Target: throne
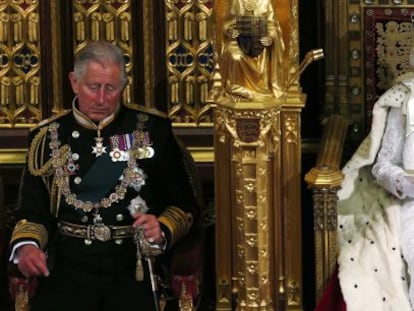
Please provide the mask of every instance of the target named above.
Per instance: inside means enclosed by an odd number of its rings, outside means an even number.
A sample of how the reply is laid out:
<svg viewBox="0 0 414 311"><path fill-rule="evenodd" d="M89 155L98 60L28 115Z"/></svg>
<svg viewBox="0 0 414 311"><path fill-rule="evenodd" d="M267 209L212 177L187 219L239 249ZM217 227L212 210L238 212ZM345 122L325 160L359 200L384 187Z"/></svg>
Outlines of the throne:
<svg viewBox="0 0 414 311"><path fill-rule="evenodd" d="M354 149L352 142L353 131L348 131L352 123L352 130L361 129L363 138L367 135L371 126L374 104L385 91L390 88L395 78L414 69L409 64L410 51L413 44L406 44L412 41L414 8L410 6L398 6L398 8L366 6L363 11L363 17L361 21L365 30L363 44L365 62L363 70L363 88L365 93L361 96L364 101L364 108L361 112L361 118L366 126L357 126L354 122L342 115L331 115L324 119L324 132L315 166L305 175L305 180L313 192L314 229L315 249L316 298L318 302L315 310L346 310L346 303L338 277L338 267L337 262L339 251L338 246L338 194L344 183L344 170L340 170L343 164L348 160ZM348 149L344 148L346 141ZM345 150L347 155L342 155Z"/></svg>

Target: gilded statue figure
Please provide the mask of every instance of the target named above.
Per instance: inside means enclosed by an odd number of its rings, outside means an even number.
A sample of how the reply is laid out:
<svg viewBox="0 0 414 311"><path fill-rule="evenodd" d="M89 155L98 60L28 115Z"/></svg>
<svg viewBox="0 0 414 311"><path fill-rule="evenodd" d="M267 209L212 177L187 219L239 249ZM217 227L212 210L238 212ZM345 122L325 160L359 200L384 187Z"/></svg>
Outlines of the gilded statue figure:
<svg viewBox="0 0 414 311"><path fill-rule="evenodd" d="M232 0L229 19L224 23L224 36L222 50L218 60L223 81L224 91L238 101L261 101L276 97L280 98L284 93L281 76L284 71L282 67L285 48L280 25L276 17L271 0Z"/></svg>

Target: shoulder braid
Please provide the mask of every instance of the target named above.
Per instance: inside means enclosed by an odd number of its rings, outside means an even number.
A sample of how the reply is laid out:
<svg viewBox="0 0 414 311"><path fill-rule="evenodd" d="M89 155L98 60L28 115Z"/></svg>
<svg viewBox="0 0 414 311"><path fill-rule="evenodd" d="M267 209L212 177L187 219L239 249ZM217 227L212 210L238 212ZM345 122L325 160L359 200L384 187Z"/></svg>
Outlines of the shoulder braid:
<svg viewBox="0 0 414 311"><path fill-rule="evenodd" d="M46 145L47 135L49 127L47 126L42 127L33 139L30 145L28 153L28 168L31 174L35 176L41 176L49 192L50 196L50 210L53 215L57 215L60 198L60 193L59 188L55 181L55 177L52 176L55 170L54 167L55 161L66 161L70 149L68 145L64 145L58 149L61 155L59 159L50 158L43 164L44 155L46 151ZM50 177L53 177L51 183L50 181Z"/></svg>
<svg viewBox="0 0 414 311"><path fill-rule="evenodd" d="M49 124L59 118L65 115L66 115L72 111L71 109L66 109L59 113L55 114L48 118L41 121L35 126L30 129L31 132L44 126Z"/></svg>
<svg viewBox="0 0 414 311"><path fill-rule="evenodd" d="M46 127L41 128L37 134L36 134L31 143L28 152L28 168L31 174L35 176L49 176L53 174L54 170L53 161L56 161L56 159L51 158L44 163L43 162L44 157L46 140L48 131L48 127L44 126ZM63 145L60 149L61 156L59 161L64 161L67 157L69 150L69 145Z"/></svg>

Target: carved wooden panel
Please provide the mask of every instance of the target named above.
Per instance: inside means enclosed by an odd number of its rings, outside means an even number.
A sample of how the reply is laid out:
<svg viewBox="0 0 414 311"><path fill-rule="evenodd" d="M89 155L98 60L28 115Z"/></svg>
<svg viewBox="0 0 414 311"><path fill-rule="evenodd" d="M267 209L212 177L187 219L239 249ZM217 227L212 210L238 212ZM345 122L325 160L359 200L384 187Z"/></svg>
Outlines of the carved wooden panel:
<svg viewBox="0 0 414 311"><path fill-rule="evenodd" d="M40 120L42 115L41 94L41 42L42 38L40 34L40 14L39 1L25 2L20 2L14 1L14 5L7 1L0 1L0 115L0 127L10 127L15 126L22 127L36 123Z"/></svg>
<svg viewBox="0 0 414 311"><path fill-rule="evenodd" d="M166 47L168 74L169 108L168 107L169 115L175 123L212 123L212 110L208 101L208 97L210 89L210 81L212 78L215 65L215 48L213 43L214 35L212 31L213 4L213 0L195 1L187 1L165 0L166 8L166 20L167 24Z"/></svg>

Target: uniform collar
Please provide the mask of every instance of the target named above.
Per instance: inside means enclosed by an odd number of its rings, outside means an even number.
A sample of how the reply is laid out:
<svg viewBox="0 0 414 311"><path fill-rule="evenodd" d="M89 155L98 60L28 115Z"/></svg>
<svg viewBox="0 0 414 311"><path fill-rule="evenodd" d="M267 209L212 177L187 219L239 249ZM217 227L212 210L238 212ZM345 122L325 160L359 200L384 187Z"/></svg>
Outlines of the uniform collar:
<svg viewBox="0 0 414 311"><path fill-rule="evenodd" d="M72 102L72 107L74 116L76 121L85 128L99 130L104 128L112 122L119 113L121 106L119 103L115 111L110 115L102 120L97 124L91 120L83 113L77 108L77 98L76 96Z"/></svg>

